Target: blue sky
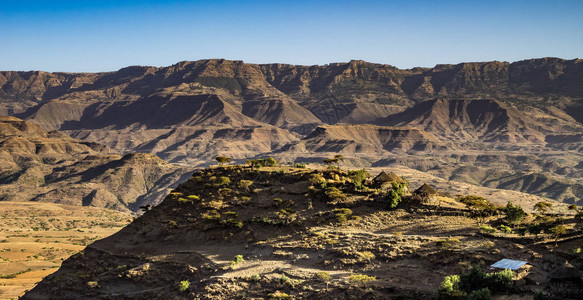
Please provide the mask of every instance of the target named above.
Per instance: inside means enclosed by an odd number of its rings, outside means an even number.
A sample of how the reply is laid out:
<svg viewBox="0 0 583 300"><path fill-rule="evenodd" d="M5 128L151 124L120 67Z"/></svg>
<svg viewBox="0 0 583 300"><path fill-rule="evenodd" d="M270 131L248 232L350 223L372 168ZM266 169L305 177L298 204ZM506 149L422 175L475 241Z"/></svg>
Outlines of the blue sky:
<svg viewBox="0 0 583 300"><path fill-rule="evenodd" d="M436 64L494 60L511 61L550 56L570 59L583 56L583 0L544 1L473 1L365 1L305 1L301 0L277 1L147 1L143 0L103 1L10 1L0 0L0 70L33 70L79 72L111 71L130 65L167 66L183 60L211 58L237 59L252 63L276 62L307 65L349 61L355 59L394 65L401 68L420 66L430 67Z"/></svg>

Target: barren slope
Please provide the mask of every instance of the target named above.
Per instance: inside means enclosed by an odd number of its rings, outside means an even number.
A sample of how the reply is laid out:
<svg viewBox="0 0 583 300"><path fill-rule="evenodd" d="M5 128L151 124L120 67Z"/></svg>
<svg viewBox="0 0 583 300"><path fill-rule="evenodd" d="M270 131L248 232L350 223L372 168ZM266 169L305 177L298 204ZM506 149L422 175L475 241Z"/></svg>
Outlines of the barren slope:
<svg viewBox="0 0 583 300"><path fill-rule="evenodd" d="M151 154L128 154L124 156L113 154L109 154L110 150L102 145L76 140L57 132L48 133L34 124L12 117L1 117L0 122L0 199L14 201L40 201L112 208L120 210L138 210L139 205L158 203L175 183L188 173L188 169L182 169L172 165Z"/></svg>

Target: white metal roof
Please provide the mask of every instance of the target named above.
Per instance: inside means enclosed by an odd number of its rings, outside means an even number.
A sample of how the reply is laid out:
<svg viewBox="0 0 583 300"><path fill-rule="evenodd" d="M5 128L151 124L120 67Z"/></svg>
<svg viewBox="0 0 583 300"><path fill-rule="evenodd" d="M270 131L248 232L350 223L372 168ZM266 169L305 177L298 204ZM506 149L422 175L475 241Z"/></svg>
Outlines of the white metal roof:
<svg viewBox="0 0 583 300"><path fill-rule="evenodd" d="M528 262L509 259L503 259L491 265L492 268L508 269L513 270L517 270L519 269L526 264Z"/></svg>

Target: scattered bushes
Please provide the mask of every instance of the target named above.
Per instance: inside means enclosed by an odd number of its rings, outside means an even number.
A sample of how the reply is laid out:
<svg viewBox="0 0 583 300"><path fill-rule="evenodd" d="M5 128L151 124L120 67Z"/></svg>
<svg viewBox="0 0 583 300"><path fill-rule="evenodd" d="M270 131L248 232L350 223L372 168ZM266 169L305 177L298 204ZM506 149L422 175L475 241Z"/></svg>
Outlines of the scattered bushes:
<svg viewBox="0 0 583 300"><path fill-rule="evenodd" d="M446 276L438 289L439 298L446 299L458 297L462 297L469 294L469 299L491 299L491 293L504 292L511 290L514 286L514 280L513 282L514 273L510 270L506 270L490 273L486 273L480 268L475 266L460 275L454 275Z"/></svg>
<svg viewBox="0 0 583 300"><path fill-rule="evenodd" d="M326 183L326 179L320 174L311 174L308 179L308 182L312 185L316 186L320 186L321 188L325 188Z"/></svg>
<svg viewBox="0 0 583 300"><path fill-rule="evenodd" d="M250 165L249 166L254 168L267 167L271 167L276 166L280 163L278 161L271 157L267 157L269 158L256 159L252 160L246 160L246 163Z"/></svg>

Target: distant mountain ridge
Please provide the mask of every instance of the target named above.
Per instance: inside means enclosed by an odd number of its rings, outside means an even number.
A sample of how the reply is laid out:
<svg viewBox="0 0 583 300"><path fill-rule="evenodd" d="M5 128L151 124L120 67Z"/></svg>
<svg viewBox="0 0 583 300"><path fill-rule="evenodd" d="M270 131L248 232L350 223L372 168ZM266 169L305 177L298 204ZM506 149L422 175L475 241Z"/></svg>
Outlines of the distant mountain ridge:
<svg viewBox="0 0 583 300"><path fill-rule="evenodd" d="M166 67L131 66L114 72L90 73L0 72L0 113L19 117L49 130L57 130L74 138L105 145L117 153L136 152L152 153L169 162L193 167L208 166L217 155L226 155L240 162L250 158L272 156L285 162L320 161L324 157L337 154L346 155L348 166L361 167L403 161L402 156L415 157L410 166L448 178L456 175L451 172L468 166L456 159L468 151L485 152L528 153L551 161L542 167L522 165L519 174L546 171L551 173L554 181L577 180L581 174L576 165L583 160L583 139L583 59L540 58L510 63L493 61L408 69L356 60L319 66L299 66L284 64L253 64L221 59L185 61ZM492 174L507 174L497 168L506 168L491 161ZM578 191L564 199L575 201L581 195ZM570 195L570 193L545 193L545 195Z"/></svg>

